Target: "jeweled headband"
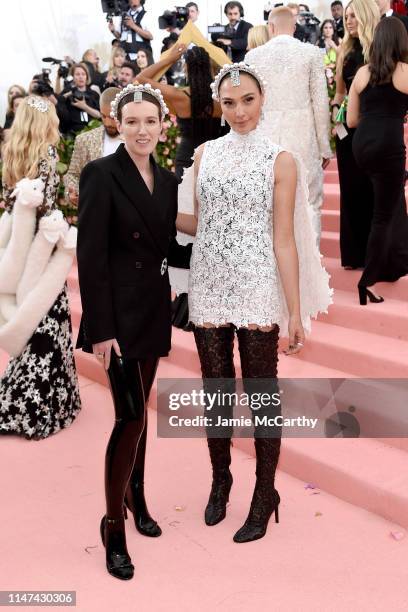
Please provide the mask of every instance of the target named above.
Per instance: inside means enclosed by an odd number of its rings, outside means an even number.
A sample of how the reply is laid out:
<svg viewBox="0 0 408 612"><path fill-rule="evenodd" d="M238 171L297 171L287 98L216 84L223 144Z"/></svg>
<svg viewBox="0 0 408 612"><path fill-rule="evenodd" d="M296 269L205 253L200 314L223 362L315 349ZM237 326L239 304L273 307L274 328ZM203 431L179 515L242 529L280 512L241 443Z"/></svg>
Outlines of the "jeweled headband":
<svg viewBox="0 0 408 612"><path fill-rule="evenodd" d="M244 62L238 62L240 63L225 64L216 76L214 81L211 85L213 99L219 101L219 88L222 81L225 76L230 75L232 86L240 86L240 73L243 72L248 74L255 78L261 89L262 93L265 93L266 82L254 66L247 64Z"/></svg>
<svg viewBox="0 0 408 612"><path fill-rule="evenodd" d="M50 107L49 103L47 101L40 97L36 96L29 96L27 100L27 104L31 107L38 111L42 113L48 112Z"/></svg>
<svg viewBox="0 0 408 612"><path fill-rule="evenodd" d="M143 93L147 94L155 98L160 103L162 118L170 112L159 89L154 89L150 84L140 85L128 84L121 92L117 94L115 98L111 103L111 109L110 116L117 120L119 104L122 99L129 94L133 94L133 102L139 103L143 101Z"/></svg>

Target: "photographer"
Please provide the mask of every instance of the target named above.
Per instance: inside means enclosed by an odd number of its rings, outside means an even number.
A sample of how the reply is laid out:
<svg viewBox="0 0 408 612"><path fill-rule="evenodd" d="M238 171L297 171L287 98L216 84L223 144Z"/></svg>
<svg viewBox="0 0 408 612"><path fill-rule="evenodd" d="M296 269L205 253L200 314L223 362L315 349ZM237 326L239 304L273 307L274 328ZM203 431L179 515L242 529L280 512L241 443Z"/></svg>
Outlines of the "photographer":
<svg viewBox="0 0 408 612"><path fill-rule="evenodd" d="M72 66L69 73L72 77L72 84L62 92L58 99L57 111L61 124L61 131L64 133L75 133L83 129L89 122L93 118L100 118L99 105L99 94L90 87L91 82L89 73L85 64L80 63Z"/></svg>
<svg viewBox="0 0 408 612"><path fill-rule="evenodd" d="M130 0L129 4L130 8L122 17L121 32L115 30L112 20L109 23L109 28L115 37L122 41L122 45L126 52L129 59L135 62L138 49L147 49L151 51L151 41L153 37L144 6L145 0Z"/></svg>
<svg viewBox="0 0 408 612"><path fill-rule="evenodd" d="M136 76L140 71L137 66L137 65L131 62L125 62L122 66L119 71L118 86L120 88L124 88L135 80Z"/></svg>
<svg viewBox="0 0 408 612"><path fill-rule="evenodd" d="M315 45L320 35L319 25L320 21L310 12L308 5L302 4L288 3L287 6L291 11L295 20L295 28L294 37L302 42Z"/></svg>
<svg viewBox="0 0 408 612"><path fill-rule="evenodd" d="M190 2L186 4L185 8L188 9L188 17L190 21L194 23L197 22L199 14L199 10L198 5L194 2Z"/></svg>
<svg viewBox="0 0 408 612"><path fill-rule="evenodd" d="M102 74L99 70L99 57L94 49L89 49L84 52L81 63L84 63L88 67L89 75L90 73L91 84L97 86L100 92L102 90L105 80Z"/></svg>
<svg viewBox="0 0 408 612"><path fill-rule="evenodd" d="M245 55L248 44L248 33L252 25L244 20L244 9L240 2L231 1L225 5L224 12L230 23L225 27L224 33L211 34L212 41L220 43L226 47L229 56L233 62L239 62L244 60Z"/></svg>
<svg viewBox="0 0 408 612"><path fill-rule="evenodd" d="M64 60L57 60L54 58L47 58L46 57L47 61L51 59L53 64L58 64L58 69L57 71L54 89L55 94L58 95L62 93L62 91L68 87L68 79L70 79L69 73L70 69L76 62L69 56L64 56Z"/></svg>
<svg viewBox="0 0 408 612"><path fill-rule="evenodd" d="M336 32L339 39L343 39L345 33L344 29L343 14L343 3L339 0L335 0L331 4L331 11L333 20L335 24Z"/></svg>
<svg viewBox="0 0 408 612"><path fill-rule="evenodd" d="M29 94L33 94L42 97L47 98L55 107L57 104L57 98L51 84L50 78L49 77L50 73L50 69L42 69L41 73L33 76L33 78L29 85L28 92Z"/></svg>

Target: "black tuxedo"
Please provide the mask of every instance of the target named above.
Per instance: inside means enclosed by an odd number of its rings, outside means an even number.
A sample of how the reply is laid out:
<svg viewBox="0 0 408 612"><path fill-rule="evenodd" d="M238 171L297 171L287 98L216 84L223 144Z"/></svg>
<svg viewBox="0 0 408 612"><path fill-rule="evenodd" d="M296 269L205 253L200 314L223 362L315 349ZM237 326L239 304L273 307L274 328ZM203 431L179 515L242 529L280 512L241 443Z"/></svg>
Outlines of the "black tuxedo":
<svg viewBox="0 0 408 612"><path fill-rule="evenodd" d="M392 15L389 16L395 17L401 20L407 31L408 34L408 17L404 15L399 14L394 11L393 11ZM386 17L385 13L381 18L385 18Z"/></svg>
<svg viewBox="0 0 408 612"><path fill-rule="evenodd" d="M79 189L78 240L77 252L79 279L83 311L78 346L91 353L93 344L116 337L124 358L160 357L169 354L171 339L171 300L169 280L165 259L169 258L169 264L179 267L187 267L192 247L180 247L175 240L176 231L177 199L178 182L173 174L158 166L151 156L154 172L154 190L152 195L122 143L114 154L88 163L81 173Z"/></svg>
<svg viewBox="0 0 408 612"><path fill-rule="evenodd" d="M248 41L248 32L253 25L241 19L237 28L237 29L227 34L213 34L211 37L214 42L221 38L226 38L231 39L231 54L233 62L239 62L244 60L247 51Z"/></svg>

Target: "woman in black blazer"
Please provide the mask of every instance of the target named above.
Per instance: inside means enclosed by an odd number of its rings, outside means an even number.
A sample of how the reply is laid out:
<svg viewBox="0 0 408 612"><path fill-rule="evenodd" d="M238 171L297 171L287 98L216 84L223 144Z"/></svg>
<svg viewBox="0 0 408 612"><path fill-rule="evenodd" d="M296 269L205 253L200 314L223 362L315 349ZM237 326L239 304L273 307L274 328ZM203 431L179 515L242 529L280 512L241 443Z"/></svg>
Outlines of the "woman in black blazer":
<svg viewBox="0 0 408 612"><path fill-rule="evenodd" d="M124 141L116 153L89 163L82 172L80 182L78 230L78 271L83 311L78 344L84 350L95 354L107 371L115 408L115 424L107 448L105 467L105 488L107 511L101 522L101 536L106 548L107 569L113 576L123 579L132 579L134 570L126 545L124 517L127 507L132 511L137 529L144 535L155 537L161 535L161 529L147 511L143 487L147 421L145 408L160 357L168 354L171 342L171 297L167 266L188 267L191 247L181 247L176 243L177 180L173 174L157 166L152 156L160 134L162 121L167 111L162 95L148 86L130 85L112 102L112 112Z"/></svg>

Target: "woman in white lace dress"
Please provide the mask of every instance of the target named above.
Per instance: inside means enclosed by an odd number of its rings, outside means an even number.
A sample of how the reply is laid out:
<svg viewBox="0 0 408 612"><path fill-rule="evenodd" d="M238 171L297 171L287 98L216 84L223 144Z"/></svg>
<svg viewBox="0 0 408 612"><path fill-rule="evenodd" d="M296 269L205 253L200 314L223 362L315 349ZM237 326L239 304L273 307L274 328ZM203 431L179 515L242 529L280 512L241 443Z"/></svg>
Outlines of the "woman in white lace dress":
<svg viewBox="0 0 408 612"><path fill-rule="evenodd" d="M268 140L258 126L264 101L264 84L254 67L242 63L224 66L213 84L214 97L220 100L223 113L231 128L229 135L198 147L195 158L195 215L178 214L178 229L196 236L190 268L189 295L190 319L195 326L195 336L206 392L234 392L235 373L233 359L234 334L237 334L245 392L251 397L256 393L276 393L279 329L289 332L289 355L298 354L305 342L304 328L310 329L310 317L327 308L331 300L327 274L321 266L311 222L303 177L293 156ZM279 408L267 406L255 412L260 419L253 418L256 456L256 484L248 517L234 537L234 542L246 542L264 537L272 511L278 521L279 495L273 484L280 451L280 428L261 425L262 416L273 417L280 413ZM208 426L207 436L213 472L213 482L205 516L207 525L214 525L223 520L232 484L230 446L232 427L215 430ZM232 417L232 403L212 408L213 424L221 417Z"/></svg>

